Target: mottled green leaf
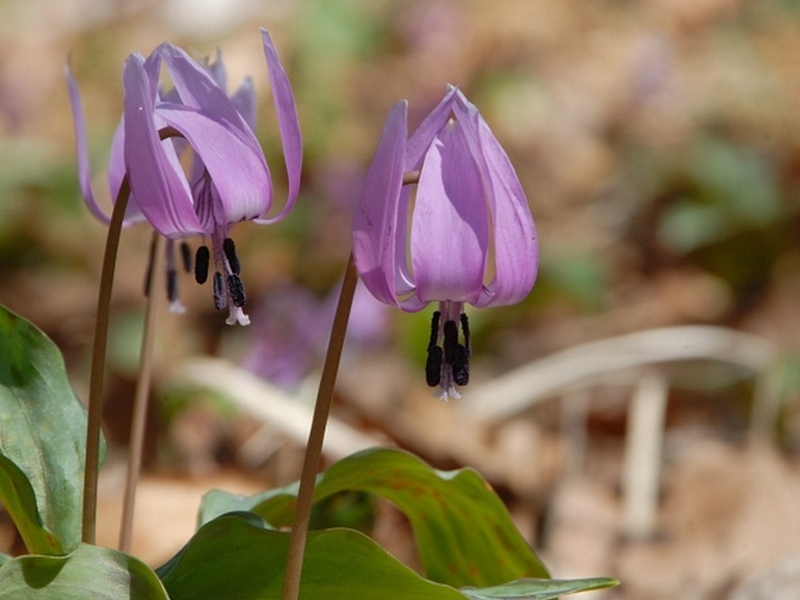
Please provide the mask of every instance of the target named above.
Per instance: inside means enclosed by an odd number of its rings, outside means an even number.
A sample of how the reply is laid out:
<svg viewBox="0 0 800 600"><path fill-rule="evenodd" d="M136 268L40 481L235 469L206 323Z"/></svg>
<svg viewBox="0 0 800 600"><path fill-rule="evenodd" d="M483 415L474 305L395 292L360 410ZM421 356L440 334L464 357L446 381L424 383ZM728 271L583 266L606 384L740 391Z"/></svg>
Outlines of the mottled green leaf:
<svg viewBox="0 0 800 600"><path fill-rule="evenodd" d="M547 578L548 572L519 533L502 502L487 483L472 468L443 472L434 469L415 456L396 449L376 448L360 452L335 463L318 478L314 496L315 502L344 490L366 491L389 500L405 513L411 523L424 573L429 579L457 587L468 585L479 587L491 586L526 577ZM246 498L215 491L204 497L200 522L205 522L223 513L236 510L246 510L254 512L276 527L291 525L298 487L294 485Z"/></svg>
<svg viewBox="0 0 800 600"><path fill-rule="evenodd" d="M86 421L85 410L69 385L63 360L57 347L39 330L29 322L0 306L0 434L0 450L30 481L44 527L56 535L66 551L74 549L80 541L82 491ZM16 514L27 523L16 522L21 531L39 526L38 522L31 521L34 510L29 505L25 511ZM6 485L14 485L13 477L9 479L10 469L2 469ZM45 548L37 546L29 551L45 552Z"/></svg>
<svg viewBox="0 0 800 600"><path fill-rule="evenodd" d="M290 534L270 529L258 516L248 513L231 513L204 524L175 558L157 570L172 600L219 598L227 600L280 599ZM426 580L398 561L365 535L349 529L332 529L309 533L301 580L301 598L320 600L362 599L405 600L422 597L427 600L463 600L464 596L455 590Z"/></svg>
<svg viewBox="0 0 800 600"><path fill-rule="evenodd" d="M59 555L64 553L60 540L43 526L37 507L34 492L29 481L23 472L8 458L0 454L0 500L16 526L28 551L35 554Z"/></svg>

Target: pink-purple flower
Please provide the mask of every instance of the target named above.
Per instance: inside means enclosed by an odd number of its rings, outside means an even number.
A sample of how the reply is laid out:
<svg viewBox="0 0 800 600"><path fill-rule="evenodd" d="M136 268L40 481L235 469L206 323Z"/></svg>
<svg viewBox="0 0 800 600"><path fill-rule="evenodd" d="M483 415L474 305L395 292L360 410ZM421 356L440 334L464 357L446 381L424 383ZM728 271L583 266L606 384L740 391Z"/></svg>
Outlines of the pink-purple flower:
<svg viewBox="0 0 800 600"><path fill-rule="evenodd" d="M205 282L213 265L214 300L217 308L229 307L228 324L249 324L249 319L243 310L246 299L240 275L240 265L229 231L233 224L247 220L262 224L276 222L288 214L297 199L302 161L302 142L292 89L269 34L262 29L262 42L267 61L288 176L288 199L278 214L268 217L273 201L273 185L266 159L255 135L255 103L252 85L248 78L230 98L225 91L226 75L219 55L213 64L199 64L177 47L164 43L146 58L135 52L128 57L123 67L124 113L112 143L108 172L111 197L116 199L127 176L131 192L125 220L126 224L146 219L160 234L173 241L198 234L204 240L195 258L195 276L199 283ZM74 78L67 72L76 132L80 186L90 212L107 223L109 218L96 201L91 185L85 119ZM163 64L174 87L166 91L158 85ZM174 263L172 246L168 244L168 263Z"/></svg>
<svg viewBox="0 0 800 600"><path fill-rule="evenodd" d="M464 304L480 307L514 304L523 299L534 285L538 266L538 248L535 226L520 182L505 152L474 105L469 102L460 90L451 87L439 105L429 114L410 138L407 133L408 102L401 101L391 109L367 177L354 219L353 232L354 255L359 273L370 292L379 300L409 312L419 311L433 301L439 304L434 314L425 377L430 386L439 387L442 397L459 396L457 387L469 382L470 334Z"/></svg>

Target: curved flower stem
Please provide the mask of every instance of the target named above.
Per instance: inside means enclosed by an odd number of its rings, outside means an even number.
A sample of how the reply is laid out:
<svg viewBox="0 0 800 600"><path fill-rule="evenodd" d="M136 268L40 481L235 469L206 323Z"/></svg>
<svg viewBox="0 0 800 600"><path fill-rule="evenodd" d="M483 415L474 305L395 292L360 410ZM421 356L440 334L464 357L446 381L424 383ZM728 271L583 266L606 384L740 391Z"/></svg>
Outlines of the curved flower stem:
<svg viewBox="0 0 800 600"><path fill-rule="evenodd" d="M102 400L111 296L117 255L123 220L130 193L130 184L127 174L123 179L117 196L107 234L98 297L98 301L91 367L87 422L86 452L85 459L82 520L82 542L94 545L96 536L96 517L100 446L100 434L102 415Z"/></svg>
<svg viewBox="0 0 800 600"><path fill-rule="evenodd" d="M303 464L293 524L291 532L283 590L283 600L297 600L299 594L301 574L313 499L313 493L321 455L325 429L328 418L353 298L358 278L353 257L351 252L347 265L333 324L327 352L322 373Z"/></svg>
<svg viewBox="0 0 800 600"><path fill-rule="evenodd" d="M154 292L160 288L162 270L160 267L164 261L165 238L153 231L153 252L151 258L151 269L143 335L141 343L139 371L135 393L130 435L127 474L123 505L119 544L119 550L129 552L131 548L136 490L140 474L145 432L145 426L152 373L154 340L160 294Z"/></svg>

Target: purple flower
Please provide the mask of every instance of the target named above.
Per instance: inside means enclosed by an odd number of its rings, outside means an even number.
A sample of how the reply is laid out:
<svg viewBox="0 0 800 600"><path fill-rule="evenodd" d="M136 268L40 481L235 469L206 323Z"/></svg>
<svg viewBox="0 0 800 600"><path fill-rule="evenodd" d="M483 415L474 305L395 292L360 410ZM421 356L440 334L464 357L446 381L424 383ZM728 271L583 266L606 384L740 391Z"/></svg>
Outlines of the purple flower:
<svg viewBox="0 0 800 600"><path fill-rule="evenodd" d="M234 244L228 234L233 223L248 220L263 224L279 221L292 209L298 195L302 156L302 142L292 89L267 31L261 29L288 175L289 194L280 213L267 219L273 200L273 185L265 157L255 135L255 101L251 82L247 79L230 98L225 91L226 73L219 55L214 63L202 65L191 59L183 50L168 44L161 45L146 59L138 53L130 54L123 67L124 115L113 139L108 171L111 197L116 199L125 175L132 191L124 223L128 224L145 219L170 241L200 234L204 240L195 257L195 277L200 284L207 280L212 259L215 307L229 309L228 323L249 324L249 319L242 309L246 301ZM90 212L107 223L109 218L96 201L91 187L85 120L74 78L67 72L76 132L80 186ZM163 63L174 87L167 91L161 90L158 83ZM168 244L168 272L174 261L172 244ZM170 283L170 296L175 284Z"/></svg>
<svg viewBox="0 0 800 600"><path fill-rule="evenodd" d="M521 184L507 156L478 111L457 88L450 88L442 102L427 116L411 138L407 138L407 101L401 101L391 109L367 177L354 219L353 238L355 260L361 278L375 298L409 312L419 311L433 301L439 304L434 314L426 368L427 384L440 389L442 397L459 396L456 386L469 383L468 359L471 352L468 319L463 311L465 302L479 307L515 304L524 298L533 286L538 268L538 248L535 228ZM417 184L412 203L413 182Z"/></svg>
<svg viewBox="0 0 800 600"><path fill-rule="evenodd" d="M258 308L255 329L251 330L253 342L244 360L245 368L286 390L294 390L320 363L325 354L328 341L325 336L320 336L319 331L331 330L340 292L339 285L327 297L320 300L309 290L298 285L289 284L267 292ZM352 351L375 352L385 340L388 321L387 306L376 301L360 283L356 288L348 328L348 348Z"/></svg>

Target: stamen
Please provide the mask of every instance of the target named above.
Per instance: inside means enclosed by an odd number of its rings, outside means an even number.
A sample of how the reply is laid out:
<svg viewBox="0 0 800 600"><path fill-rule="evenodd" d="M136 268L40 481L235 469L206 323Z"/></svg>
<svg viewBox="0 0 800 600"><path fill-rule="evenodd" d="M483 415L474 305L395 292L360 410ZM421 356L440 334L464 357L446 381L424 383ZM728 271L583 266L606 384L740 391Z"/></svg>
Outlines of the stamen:
<svg viewBox="0 0 800 600"><path fill-rule="evenodd" d="M439 329L441 313L440 311L434 311L432 318L431 331L429 342L429 348L432 346L436 346L438 341Z"/></svg>
<svg viewBox="0 0 800 600"><path fill-rule="evenodd" d="M231 272L236 275L240 275L240 263L236 251L234 241L230 238L225 238L223 241L223 250L230 267Z"/></svg>
<svg viewBox="0 0 800 600"><path fill-rule="evenodd" d="M441 347L434 345L428 346L428 354L425 367L426 379L427 386L434 387L439 385L441 381L441 371L443 356L443 351Z"/></svg>
<svg viewBox="0 0 800 600"><path fill-rule="evenodd" d="M238 275L234 274L228 276L227 280L228 290L234 306L241 307L245 305L246 301L246 297L243 284Z"/></svg>
<svg viewBox="0 0 800 600"><path fill-rule="evenodd" d="M176 268L167 268L167 294L169 302L172 303L176 302L178 297L177 272Z"/></svg>
<svg viewBox="0 0 800 600"><path fill-rule="evenodd" d="M461 324L461 328L463 333L467 357L471 356L471 339L470 335L469 322L466 313L461 313L460 318Z"/></svg>
<svg viewBox="0 0 800 600"><path fill-rule="evenodd" d="M451 365L455 364L456 356L458 345L458 329L455 321L450 320L445 322L444 327L444 340L443 342L445 362Z"/></svg>
<svg viewBox="0 0 800 600"><path fill-rule="evenodd" d="M194 272L197 283L201 284L205 283L208 277L210 257L210 252L207 246L201 245L197 250L195 258Z"/></svg>
<svg viewBox="0 0 800 600"><path fill-rule="evenodd" d="M223 278L221 273L217 271L214 273L213 280L214 305L217 310L224 308L227 304L225 293Z"/></svg>
<svg viewBox="0 0 800 600"><path fill-rule="evenodd" d="M186 273L190 273L192 270L192 263L191 250L189 246L186 242L181 242L180 247L183 268Z"/></svg>

